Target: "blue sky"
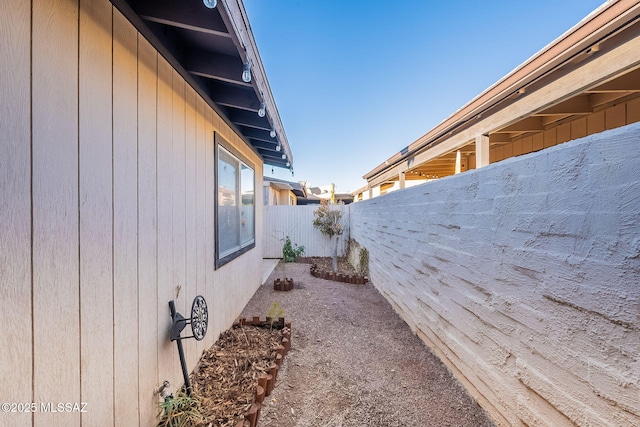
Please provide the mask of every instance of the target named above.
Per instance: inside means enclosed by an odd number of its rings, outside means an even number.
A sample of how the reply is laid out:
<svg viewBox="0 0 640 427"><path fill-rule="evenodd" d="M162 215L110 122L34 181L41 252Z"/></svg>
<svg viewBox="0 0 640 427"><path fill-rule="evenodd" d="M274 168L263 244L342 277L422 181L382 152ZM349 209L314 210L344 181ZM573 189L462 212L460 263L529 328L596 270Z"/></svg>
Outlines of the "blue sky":
<svg viewBox="0 0 640 427"><path fill-rule="evenodd" d="M313 187L335 183L337 192L351 192L365 185L362 176L417 139L487 88L569 29L602 4L603 0L528 0L460 1L399 0L395 2L372 0L243 0L294 159L294 177L288 170L266 166L264 175L295 181L308 181Z"/></svg>

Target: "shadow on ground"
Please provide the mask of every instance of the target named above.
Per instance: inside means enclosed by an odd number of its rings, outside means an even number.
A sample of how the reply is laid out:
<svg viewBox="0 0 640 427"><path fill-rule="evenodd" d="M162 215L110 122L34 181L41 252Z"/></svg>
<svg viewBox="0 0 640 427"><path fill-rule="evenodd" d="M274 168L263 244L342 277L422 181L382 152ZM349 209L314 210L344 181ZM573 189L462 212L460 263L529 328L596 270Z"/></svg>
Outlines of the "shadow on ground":
<svg viewBox="0 0 640 427"><path fill-rule="evenodd" d="M275 301L285 310L285 318L292 323L292 347L277 378L276 388L266 400L260 416L259 427L299 427L308 426L337 427L374 426L378 427L423 426L488 427L494 425L477 403L471 398L441 362L422 342L399 317L372 284L356 285L323 280L309 275L309 264L287 264L287 275L295 279L295 289L289 292L273 291L273 280L282 276L282 264L276 267L242 312L241 317L265 316Z"/></svg>

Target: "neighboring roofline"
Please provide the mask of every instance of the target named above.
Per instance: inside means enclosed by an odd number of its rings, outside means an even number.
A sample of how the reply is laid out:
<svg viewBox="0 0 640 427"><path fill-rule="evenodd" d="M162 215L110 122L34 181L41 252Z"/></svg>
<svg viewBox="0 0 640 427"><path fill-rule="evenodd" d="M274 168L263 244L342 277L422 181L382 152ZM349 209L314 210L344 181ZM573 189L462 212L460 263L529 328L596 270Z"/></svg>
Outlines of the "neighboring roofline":
<svg viewBox="0 0 640 427"><path fill-rule="evenodd" d="M367 185L364 186L359 188L355 190L350 193L354 198L360 194L364 193L364 192L369 190L369 186Z"/></svg>
<svg viewBox="0 0 640 427"><path fill-rule="evenodd" d="M282 190L289 190L298 197L307 197L307 195L305 187L299 183L280 179L267 177L263 177L263 183L267 186L273 187Z"/></svg>
<svg viewBox="0 0 640 427"><path fill-rule="evenodd" d="M363 176L365 180L369 181L419 152L436 145L455 133L458 127L479 116L485 111L515 98L524 87L542 77L547 75L569 61L581 55L587 56L591 48L613 31L637 18L640 13L640 5L638 1L630 0L610 0L596 9L581 21L531 57L526 61L466 104L423 136Z"/></svg>

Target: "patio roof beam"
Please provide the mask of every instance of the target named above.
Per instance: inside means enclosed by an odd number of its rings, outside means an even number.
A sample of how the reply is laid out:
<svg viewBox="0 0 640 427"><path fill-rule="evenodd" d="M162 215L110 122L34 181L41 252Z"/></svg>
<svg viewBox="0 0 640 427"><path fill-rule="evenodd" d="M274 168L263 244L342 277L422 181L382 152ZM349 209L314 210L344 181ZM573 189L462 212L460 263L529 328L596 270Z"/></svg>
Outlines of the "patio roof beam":
<svg viewBox="0 0 640 427"><path fill-rule="evenodd" d="M489 143L493 144L494 143L507 143L511 142L511 137L509 133L493 133L489 135Z"/></svg>
<svg viewBox="0 0 640 427"><path fill-rule="evenodd" d="M594 93L590 94L591 103L593 107L598 107L629 95L629 93L617 92L607 92L605 93Z"/></svg>
<svg viewBox="0 0 640 427"><path fill-rule="evenodd" d="M634 71L603 84L588 90L587 93L617 92L629 93L630 92L636 92L640 91L640 68Z"/></svg>
<svg viewBox="0 0 640 427"><path fill-rule="evenodd" d="M501 129L495 132L503 133L520 132L542 131L544 128L540 117L532 116L534 117L529 117L511 125Z"/></svg>
<svg viewBox="0 0 640 427"><path fill-rule="evenodd" d="M587 114L591 114L593 110L590 98L588 95L580 95L560 103L554 106L535 114L538 116L557 115Z"/></svg>

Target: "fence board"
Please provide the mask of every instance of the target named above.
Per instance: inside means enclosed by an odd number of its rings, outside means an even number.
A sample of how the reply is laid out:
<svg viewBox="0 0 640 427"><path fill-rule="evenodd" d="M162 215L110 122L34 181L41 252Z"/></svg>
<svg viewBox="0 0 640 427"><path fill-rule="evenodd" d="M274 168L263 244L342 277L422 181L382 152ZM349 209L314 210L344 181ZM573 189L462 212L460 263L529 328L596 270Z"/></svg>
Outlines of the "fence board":
<svg viewBox="0 0 640 427"><path fill-rule="evenodd" d="M263 254L264 258L281 258L283 244L288 235L291 240L292 244L305 247L305 256L331 256L331 246L329 237L324 235L320 231L313 227L314 212L319 205L293 206L270 206L265 206L264 225ZM349 238L349 205L337 205L334 209L340 209L343 213L342 217L343 231L338 243L338 255L345 257Z"/></svg>

